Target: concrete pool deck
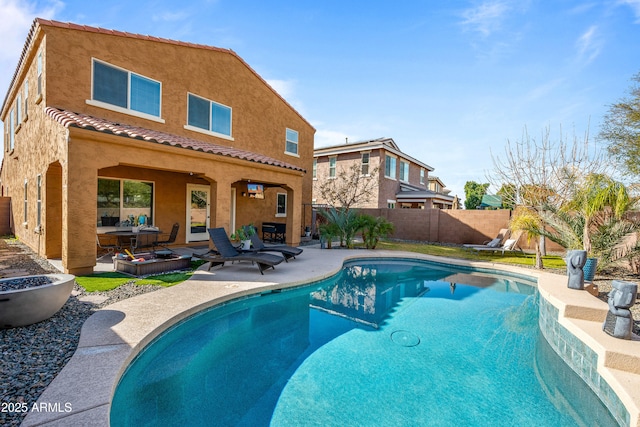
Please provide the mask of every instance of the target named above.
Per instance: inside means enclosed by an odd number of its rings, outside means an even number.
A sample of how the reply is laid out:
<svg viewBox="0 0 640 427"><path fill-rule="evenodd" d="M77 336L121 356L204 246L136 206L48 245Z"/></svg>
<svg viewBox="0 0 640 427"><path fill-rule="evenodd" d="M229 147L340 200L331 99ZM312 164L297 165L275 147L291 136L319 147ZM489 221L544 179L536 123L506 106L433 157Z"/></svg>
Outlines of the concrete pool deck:
<svg viewBox="0 0 640 427"><path fill-rule="evenodd" d="M260 275L257 266L242 262L207 271L205 266L197 271L189 280L175 286L124 300L104 308L93 315L83 325L77 350L69 362L38 399L38 403L60 409L56 411L30 412L21 426L108 426L110 403L120 377L137 353L168 327L196 312L232 299L256 293L298 285L330 276L339 271L346 259L368 257L412 258L513 273L537 278L540 294L558 313L557 323L567 330L597 354L597 372L616 394L628 412L630 426L640 427L640 338L629 341L616 339L602 332L602 324L608 309L607 305L586 292L567 289L566 277L534 270L484 262L472 262L403 252L374 250L324 250L306 246L302 255Z"/></svg>

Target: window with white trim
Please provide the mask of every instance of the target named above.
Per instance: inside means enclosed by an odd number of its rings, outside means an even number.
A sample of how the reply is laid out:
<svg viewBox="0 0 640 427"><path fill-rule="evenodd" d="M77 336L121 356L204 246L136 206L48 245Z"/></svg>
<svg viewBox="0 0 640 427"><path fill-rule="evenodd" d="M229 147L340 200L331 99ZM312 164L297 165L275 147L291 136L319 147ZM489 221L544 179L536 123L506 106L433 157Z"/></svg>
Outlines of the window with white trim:
<svg viewBox="0 0 640 427"><path fill-rule="evenodd" d="M396 201L394 200L387 200L387 208L390 209L395 209L396 205Z"/></svg>
<svg viewBox="0 0 640 427"><path fill-rule="evenodd" d="M369 175L370 153L369 152L363 152L361 158L361 174L367 176Z"/></svg>
<svg viewBox="0 0 640 427"><path fill-rule="evenodd" d="M231 107L219 103L190 93L188 93L188 100L187 125L191 127L205 130L217 135L231 137L232 131L232 111Z"/></svg>
<svg viewBox="0 0 640 427"><path fill-rule="evenodd" d="M286 146L285 151L286 153L298 155L298 141L299 135L297 131L287 128L286 131Z"/></svg>
<svg viewBox="0 0 640 427"><path fill-rule="evenodd" d="M41 198L42 194L42 175L37 175L37 179L36 183L37 189L37 209L36 226L41 228L41 224L42 202Z"/></svg>
<svg viewBox="0 0 640 427"><path fill-rule="evenodd" d="M392 156L386 154L385 159L385 177L393 179L396 179L396 158Z"/></svg>
<svg viewBox="0 0 640 427"><path fill-rule="evenodd" d="M22 121L22 97L20 93L17 94L16 105L16 122L19 126Z"/></svg>
<svg viewBox="0 0 640 427"><path fill-rule="evenodd" d="M154 216L154 182L128 180L112 178L98 178L97 195L97 222L105 226L105 221L122 221L133 218L135 220L141 215L145 215L148 226L153 224ZM106 220L103 218L112 218Z"/></svg>
<svg viewBox="0 0 640 427"><path fill-rule="evenodd" d="M15 114L13 109L12 108L9 114L9 151L11 151L14 149L15 139Z"/></svg>
<svg viewBox="0 0 640 427"><path fill-rule="evenodd" d="M421 168L420 171L420 184L424 184L425 183L424 178L425 180L425 172L424 168Z"/></svg>
<svg viewBox="0 0 640 427"><path fill-rule="evenodd" d="M38 54L36 62L37 66L37 95L39 98L42 94L42 76L43 68L42 57L42 53L41 50Z"/></svg>
<svg viewBox="0 0 640 427"><path fill-rule="evenodd" d="M125 112L136 112L155 117L160 117L161 111L161 86L160 82L98 60L93 59L92 63L93 69L92 100L111 106L117 107Z"/></svg>
<svg viewBox="0 0 640 427"><path fill-rule="evenodd" d="M409 181L409 163L404 161L400 161L400 165L399 178L402 181Z"/></svg>
<svg viewBox="0 0 640 427"><path fill-rule="evenodd" d="M28 116L28 81L25 81L24 86L24 110L23 115L25 120Z"/></svg>
<svg viewBox="0 0 640 427"><path fill-rule="evenodd" d="M276 217L286 217L287 193L277 193L277 204Z"/></svg>
<svg viewBox="0 0 640 427"><path fill-rule="evenodd" d="M28 183L26 179L24 182L24 204L23 208L24 212L24 222L26 225L28 218Z"/></svg>
<svg viewBox="0 0 640 427"><path fill-rule="evenodd" d="M313 161L312 171L312 175L313 179L317 179L317 158L314 158Z"/></svg>
<svg viewBox="0 0 640 427"><path fill-rule="evenodd" d="M336 176L336 163L337 159L334 155L333 157L329 157L329 178L335 178Z"/></svg>

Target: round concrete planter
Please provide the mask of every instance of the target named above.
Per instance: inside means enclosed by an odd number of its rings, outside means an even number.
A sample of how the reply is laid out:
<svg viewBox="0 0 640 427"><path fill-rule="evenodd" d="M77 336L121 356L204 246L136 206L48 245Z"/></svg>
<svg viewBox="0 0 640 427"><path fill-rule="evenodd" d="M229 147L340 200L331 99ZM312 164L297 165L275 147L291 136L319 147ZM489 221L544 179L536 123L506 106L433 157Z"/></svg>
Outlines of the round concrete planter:
<svg viewBox="0 0 640 427"><path fill-rule="evenodd" d="M9 328L23 326L39 322L53 316L67 301L73 288L75 275L62 274L50 274L3 279L0 279L0 283L7 281L25 279L45 276L51 279L52 283L21 289L0 291L0 328Z"/></svg>

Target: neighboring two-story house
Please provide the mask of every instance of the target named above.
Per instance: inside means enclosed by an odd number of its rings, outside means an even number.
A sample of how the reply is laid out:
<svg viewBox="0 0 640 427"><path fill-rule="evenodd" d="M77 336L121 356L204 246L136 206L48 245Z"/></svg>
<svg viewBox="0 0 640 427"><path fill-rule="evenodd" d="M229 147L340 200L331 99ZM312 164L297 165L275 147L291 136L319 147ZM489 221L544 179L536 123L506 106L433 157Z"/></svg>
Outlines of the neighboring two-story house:
<svg viewBox="0 0 640 427"><path fill-rule="evenodd" d="M429 189L429 175L434 169L430 166L402 152L392 138L380 138L372 140L349 143L315 149L313 167L314 191L314 204L325 204L330 202L321 198L318 191L319 186L328 180L335 179L344 170L349 170L355 164L359 164L363 180L370 179L375 179L372 194L368 201L354 206L361 208L451 208L454 198L443 192L436 192ZM370 173L377 170L376 174Z"/></svg>
<svg viewBox="0 0 640 427"><path fill-rule="evenodd" d="M243 223L286 222L288 244L299 244L303 204L311 203L314 128L232 50L67 23L35 19L0 112L4 127L4 155L0 178L1 195L11 197L14 234L40 255L50 258L60 258L65 271L74 274L91 273L96 262L96 234L120 219L145 217L146 222L168 232L176 222L181 225L176 244L208 241L207 227L224 227L230 233Z"/></svg>

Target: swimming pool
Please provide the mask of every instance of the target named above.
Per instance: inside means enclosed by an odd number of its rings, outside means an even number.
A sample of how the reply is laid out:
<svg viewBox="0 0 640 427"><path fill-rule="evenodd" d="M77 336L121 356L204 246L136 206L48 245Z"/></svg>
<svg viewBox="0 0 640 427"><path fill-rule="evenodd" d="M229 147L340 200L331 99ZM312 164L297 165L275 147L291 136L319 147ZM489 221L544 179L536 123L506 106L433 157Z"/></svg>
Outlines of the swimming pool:
<svg viewBox="0 0 640 427"><path fill-rule="evenodd" d="M122 377L114 395L111 411L111 425L425 425L597 425L617 425L599 400L538 335L536 288L523 281L421 262L376 260L349 262L338 276L302 288L241 299L197 314L166 331L141 352Z"/></svg>

